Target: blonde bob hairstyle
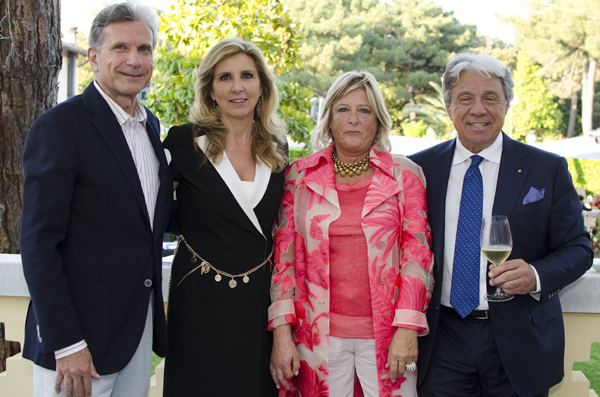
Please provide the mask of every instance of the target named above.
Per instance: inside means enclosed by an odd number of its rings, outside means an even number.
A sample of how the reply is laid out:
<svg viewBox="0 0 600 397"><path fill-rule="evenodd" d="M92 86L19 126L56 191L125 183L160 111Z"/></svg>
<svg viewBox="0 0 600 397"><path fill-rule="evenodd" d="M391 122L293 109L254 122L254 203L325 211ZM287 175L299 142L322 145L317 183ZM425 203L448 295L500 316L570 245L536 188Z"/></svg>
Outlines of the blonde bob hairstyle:
<svg viewBox="0 0 600 397"><path fill-rule="evenodd" d="M391 149L391 143L389 139L389 133L391 129L391 119L385 106L383 96L380 88L375 78L371 73L364 71L349 71L339 76L330 87L327 93L317 126L313 129L311 141L314 148L318 150L323 149L328 146L335 143L330 127L331 118L332 118L331 110L334 104L350 92L356 89L362 88L366 91L367 97L371 108L375 113L378 123L378 127L374 139L374 147L379 151L389 152Z"/></svg>
<svg viewBox="0 0 600 397"><path fill-rule="evenodd" d="M262 90L262 94L259 100L262 99L262 107L260 115L254 114L254 122L252 126L252 135L251 152L255 161L259 160L266 164L275 172L283 170L287 162L287 156L285 152L286 138L286 125L277 114L279 99L278 91L275 84L277 79L268 66L262 53L255 44L237 38L228 38L221 41L212 46L201 62L196 74L195 91L195 100L190 112L190 119L194 126L194 139L201 135L206 135L208 144L205 155L216 163L220 162L225 149L228 130L214 111L211 115L211 108L215 106L210 94L213 89L214 72L217 64L228 57L241 53L245 54L254 60L259 77Z"/></svg>

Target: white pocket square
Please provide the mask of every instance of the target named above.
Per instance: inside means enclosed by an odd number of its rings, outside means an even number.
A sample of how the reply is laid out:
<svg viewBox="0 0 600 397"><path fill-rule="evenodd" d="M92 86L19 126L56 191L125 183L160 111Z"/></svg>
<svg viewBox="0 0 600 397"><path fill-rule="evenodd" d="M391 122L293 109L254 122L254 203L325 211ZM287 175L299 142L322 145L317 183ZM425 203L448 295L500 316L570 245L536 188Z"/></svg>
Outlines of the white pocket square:
<svg viewBox="0 0 600 397"><path fill-rule="evenodd" d="M168 164L170 164L170 163L172 159L172 157L169 150L168 149L164 149L165 156Z"/></svg>
<svg viewBox="0 0 600 397"><path fill-rule="evenodd" d="M529 204L543 199L544 198L545 188L539 189L540 190L537 189L532 186L527 194L524 198L523 201L523 205Z"/></svg>

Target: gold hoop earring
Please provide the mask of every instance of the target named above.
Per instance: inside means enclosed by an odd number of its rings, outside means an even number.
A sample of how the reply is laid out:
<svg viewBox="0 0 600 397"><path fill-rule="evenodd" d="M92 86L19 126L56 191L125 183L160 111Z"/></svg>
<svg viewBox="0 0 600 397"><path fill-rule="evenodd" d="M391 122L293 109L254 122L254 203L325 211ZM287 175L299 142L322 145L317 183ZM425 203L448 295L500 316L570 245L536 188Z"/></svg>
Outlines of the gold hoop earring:
<svg viewBox="0 0 600 397"><path fill-rule="evenodd" d="M211 116L218 119L218 117L219 119L221 114L220 109L215 100L213 100L213 105L210 110L210 112Z"/></svg>
<svg viewBox="0 0 600 397"><path fill-rule="evenodd" d="M260 118L262 110L262 96L260 96L256 106L256 114L258 118Z"/></svg>

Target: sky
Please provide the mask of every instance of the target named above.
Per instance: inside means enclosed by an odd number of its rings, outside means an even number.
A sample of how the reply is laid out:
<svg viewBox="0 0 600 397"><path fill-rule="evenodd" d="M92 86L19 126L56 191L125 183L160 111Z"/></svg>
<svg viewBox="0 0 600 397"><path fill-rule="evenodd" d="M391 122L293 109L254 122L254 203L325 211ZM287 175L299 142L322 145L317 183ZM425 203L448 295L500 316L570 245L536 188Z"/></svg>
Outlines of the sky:
<svg viewBox="0 0 600 397"><path fill-rule="evenodd" d="M511 15L525 15L525 0L509 0L497 1L475 0L433 0L443 7L443 11L454 11L454 17L462 23L469 23L477 26L479 32L485 35L498 38L510 44L515 44L511 25L500 23L496 15L506 16ZM73 35L69 33L70 28L75 26L87 36L91 23L95 14L108 0L61 0L61 19L63 39L68 42L73 42ZM137 0L141 3L166 10L174 0Z"/></svg>
<svg viewBox="0 0 600 397"><path fill-rule="evenodd" d="M510 44L514 44L514 38L512 26L509 24L502 24L496 16L526 16L525 0L504 0L500 1L470 0L434 0L437 4L441 5L444 11L454 11L454 17L462 23L476 25L481 34L495 38L498 38Z"/></svg>

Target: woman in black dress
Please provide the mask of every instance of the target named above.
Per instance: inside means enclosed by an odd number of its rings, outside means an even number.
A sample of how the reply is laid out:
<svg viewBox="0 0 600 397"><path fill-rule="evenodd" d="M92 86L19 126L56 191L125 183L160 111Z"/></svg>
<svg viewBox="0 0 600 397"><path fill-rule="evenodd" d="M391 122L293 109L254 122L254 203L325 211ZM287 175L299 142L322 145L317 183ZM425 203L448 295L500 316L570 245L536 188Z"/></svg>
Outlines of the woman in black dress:
<svg viewBox="0 0 600 397"><path fill-rule="evenodd" d="M192 123L171 128L163 146L169 151L181 222L180 241L172 267L168 308L168 352L165 365L164 397L201 396L272 396L277 392L269 371L272 336L267 330L267 309L270 303L269 292L272 263L272 227L283 195L284 171L287 161L285 125L277 116L278 98L275 77L269 69L261 52L255 45L239 39L226 39L213 46L200 64L195 85L195 101L190 114Z"/></svg>

